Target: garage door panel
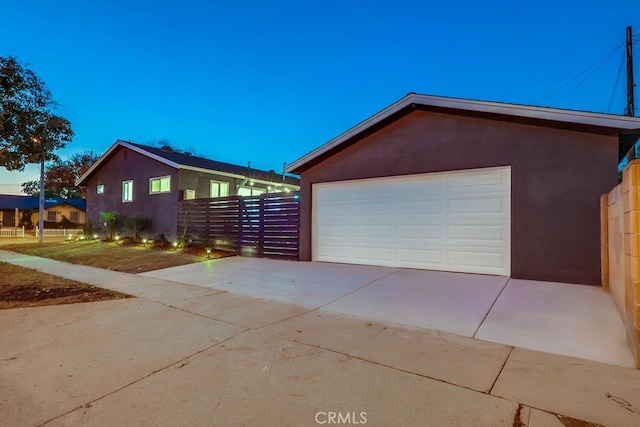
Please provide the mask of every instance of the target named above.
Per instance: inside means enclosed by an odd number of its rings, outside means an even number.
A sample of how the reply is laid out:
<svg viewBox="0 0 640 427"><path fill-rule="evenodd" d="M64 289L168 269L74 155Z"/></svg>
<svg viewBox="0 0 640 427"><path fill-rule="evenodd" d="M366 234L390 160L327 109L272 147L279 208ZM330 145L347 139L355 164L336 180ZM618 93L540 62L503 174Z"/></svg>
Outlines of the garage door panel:
<svg viewBox="0 0 640 427"><path fill-rule="evenodd" d="M498 251L493 252L489 250L475 251L465 249L463 250L450 250L448 256L448 262L450 266L458 271L471 272L481 272L491 274L499 274L498 272L502 270L502 266L506 261L504 254Z"/></svg>
<svg viewBox="0 0 640 427"><path fill-rule="evenodd" d="M482 273L508 275L510 271L510 214L511 184L509 167L496 168L317 184L313 185L312 238L312 255L314 260ZM339 248L339 256L331 251Z"/></svg>
<svg viewBox="0 0 640 427"><path fill-rule="evenodd" d="M492 170L485 169L484 171L476 170L471 174L464 175L464 174L451 175L445 178L452 187L471 187L503 185L507 183L505 176L502 172L503 168L496 168Z"/></svg>
<svg viewBox="0 0 640 427"><path fill-rule="evenodd" d="M346 226L329 225L330 224L323 227L323 236L320 241L322 243L326 242L329 238L334 237L338 238L343 241L345 235L347 235L350 231L350 227Z"/></svg>
<svg viewBox="0 0 640 427"><path fill-rule="evenodd" d="M357 246L357 245L353 247L353 252L351 256L354 260L358 261L358 260L362 261L366 260L391 261L392 259L392 252L390 249L380 248L376 248L368 246Z"/></svg>
<svg viewBox="0 0 640 427"><path fill-rule="evenodd" d="M415 250L399 249L397 252L397 258L400 262L405 264L400 266L405 266L409 267L407 263L415 263L428 264L432 266L437 266L443 263L443 255L442 251L436 250Z"/></svg>
<svg viewBox="0 0 640 427"><path fill-rule="evenodd" d="M379 227L355 227L351 235L355 242L363 242L367 244L385 244L385 240L393 239L393 232L389 228Z"/></svg>
<svg viewBox="0 0 640 427"><path fill-rule="evenodd" d="M385 203L379 203L365 203L357 204L353 206L353 214L360 216L361 215L379 215L377 216L384 215L388 218L392 215L394 208L393 204Z"/></svg>
<svg viewBox="0 0 640 427"><path fill-rule="evenodd" d="M397 238L403 241L408 240L417 240L419 241L425 239L442 239L443 235L442 225L406 225L406 226L397 226Z"/></svg>
<svg viewBox="0 0 640 427"><path fill-rule="evenodd" d="M452 225L449 229L449 238L454 241L467 240L486 242L497 242L499 243L504 242L506 231L504 225L483 225L477 224L475 225Z"/></svg>
<svg viewBox="0 0 640 427"><path fill-rule="evenodd" d="M462 199L453 199L448 202L448 212L451 214L462 214L467 215L471 214L475 215L482 214L496 214L505 215L506 209L504 198L468 198Z"/></svg>
<svg viewBox="0 0 640 427"><path fill-rule="evenodd" d="M443 201L439 200L414 200L406 202L402 205L402 209L398 211L398 215L402 217L427 214L438 215L442 214L443 210ZM413 198L418 199L419 196L414 195L409 197L409 199Z"/></svg>

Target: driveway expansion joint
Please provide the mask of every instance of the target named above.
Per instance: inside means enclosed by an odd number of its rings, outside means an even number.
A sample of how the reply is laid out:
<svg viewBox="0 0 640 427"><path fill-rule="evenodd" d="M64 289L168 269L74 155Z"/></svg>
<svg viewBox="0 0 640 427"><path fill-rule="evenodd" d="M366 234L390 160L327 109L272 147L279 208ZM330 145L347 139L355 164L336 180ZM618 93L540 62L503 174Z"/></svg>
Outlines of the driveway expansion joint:
<svg viewBox="0 0 640 427"><path fill-rule="evenodd" d="M378 277L342 295L330 301L315 308L315 310L319 310L344 298L376 282L391 276L398 273L402 271L402 269L397 269L383 276Z"/></svg>
<svg viewBox="0 0 640 427"><path fill-rule="evenodd" d="M511 280L510 276L509 278L508 276L507 280L494 300L482 319L479 323L476 329L472 335L471 336L472 338L476 338L476 336L479 330L482 326L494 307L500 297L507 286Z"/></svg>
<svg viewBox="0 0 640 427"><path fill-rule="evenodd" d="M511 346L508 354L498 372L489 391L488 390L488 394L492 395L493 390L505 367L515 348L515 347Z"/></svg>

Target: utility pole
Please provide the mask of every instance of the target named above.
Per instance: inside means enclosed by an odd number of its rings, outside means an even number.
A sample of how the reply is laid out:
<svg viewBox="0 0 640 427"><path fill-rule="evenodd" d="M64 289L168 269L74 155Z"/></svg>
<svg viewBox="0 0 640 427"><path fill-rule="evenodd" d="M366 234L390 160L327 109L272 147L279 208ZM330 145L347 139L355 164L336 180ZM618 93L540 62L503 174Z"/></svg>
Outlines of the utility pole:
<svg viewBox="0 0 640 427"><path fill-rule="evenodd" d="M626 29L626 50L627 72L627 99L626 116L634 116L635 111L634 102L634 89L633 66L632 41L632 27L628 26Z"/></svg>

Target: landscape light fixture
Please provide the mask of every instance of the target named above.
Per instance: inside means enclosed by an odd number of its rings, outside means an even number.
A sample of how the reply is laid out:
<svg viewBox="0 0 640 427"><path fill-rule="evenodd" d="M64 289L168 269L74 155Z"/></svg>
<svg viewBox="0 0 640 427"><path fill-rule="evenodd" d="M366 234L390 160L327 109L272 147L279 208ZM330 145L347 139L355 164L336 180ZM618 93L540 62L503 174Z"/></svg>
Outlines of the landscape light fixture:
<svg viewBox="0 0 640 427"><path fill-rule="evenodd" d="M173 246L175 251L177 251L178 242L177 244L177 242L173 242Z"/></svg>
<svg viewBox="0 0 640 427"><path fill-rule="evenodd" d="M147 241L146 237L144 240L143 238L143 247L146 247Z"/></svg>
<svg viewBox="0 0 640 427"><path fill-rule="evenodd" d="M206 248L207 255L207 259L211 259L210 256L211 252L211 248Z"/></svg>
<svg viewBox="0 0 640 427"><path fill-rule="evenodd" d="M95 233L93 236L93 239L97 239L98 237L97 233L96 235Z"/></svg>

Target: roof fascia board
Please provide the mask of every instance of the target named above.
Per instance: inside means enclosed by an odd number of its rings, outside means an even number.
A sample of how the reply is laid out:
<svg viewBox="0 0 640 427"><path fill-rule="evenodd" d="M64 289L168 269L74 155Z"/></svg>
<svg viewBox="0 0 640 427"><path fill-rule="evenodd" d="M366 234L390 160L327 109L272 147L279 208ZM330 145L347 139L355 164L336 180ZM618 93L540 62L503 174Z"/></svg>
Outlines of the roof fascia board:
<svg viewBox="0 0 640 427"><path fill-rule="evenodd" d="M185 165L181 165L177 168L198 172L201 172L210 174L214 174L222 176L230 177L235 178L244 178L244 175L237 174L210 169L203 168Z"/></svg>
<svg viewBox="0 0 640 427"><path fill-rule="evenodd" d="M483 101L479 101L414 94L409 96L414 99L412 103L421 105L446 108L522 117L546 120L605 127L620 130L640 130L640 118L627 116L621 116L599 113L531 106Z"/></svg>
<svg viewBox="0 0 640 427"><path fill-rule="evenodd" d="M395 103L295 161L286 166L285 172L294 173L307 163L333 149L362 132L406 108L413 105L470 111L543 120L578 124L615 129L619 131L633 131L640 132L640 118L634 117L610 115L606 114L521 105L433 96L429 95L409 94Z"/></svg>
<svg viewBox="0 0 640 427"><path fill-rule="evenodd" d="M124 147L174 168L177 169L181 166L176 163L156 155L122 140L117 140L80 178L76 181L75 185L81 185L88 177L92 175L94 171L101 167L101 166L119 146Z"/></svg>
<svg viewBox="0 0 640 427"><path fill-rule="evenodd" d="M296 188L300 188L297 186L292 184L277 182L279 181L267 181L259 179L253 178L247 175L237 174L215 170L213 169L208 169L191 166L182 165L179 169L191 170L189 171L201 172L211 174L235 178L242 179L246 178L255 182L259 183L272 185L273 184L281 185L287 187Z"/></svg>

